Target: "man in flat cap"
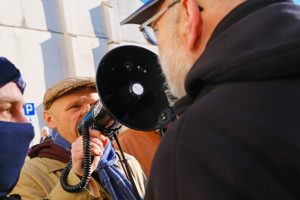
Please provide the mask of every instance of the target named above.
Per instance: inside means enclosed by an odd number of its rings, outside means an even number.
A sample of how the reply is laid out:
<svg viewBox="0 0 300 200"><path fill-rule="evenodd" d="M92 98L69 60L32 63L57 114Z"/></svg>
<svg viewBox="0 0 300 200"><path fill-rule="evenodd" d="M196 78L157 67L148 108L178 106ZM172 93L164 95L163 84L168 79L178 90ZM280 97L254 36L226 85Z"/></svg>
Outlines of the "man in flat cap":
<svg viewBox="0 0 300 200"><path fill-rule="evenodd" d="M69 185L75 185L79 183L80 179L83 175L83 139L78 132L77 127L84 115L96 102L99 98L96 89L94 78L82 77L70 77L58 82L46 90L43 101L44 109L43 117L48 127L54 130L57 134L53 134L53 140L42 143L33 147L29 155L31 159L26 162L21 172L20 179L11 194L17 194L21 196L23 200L45 199L62 200L107 199L137 199L134 193L132 185L128 180L116 153L112 147L109 139L96 130L89 129L90 141L90 147L93 158L90 172L92 175L87 185L82 191L74 193L65 191L60 182L61 172L71 158L72 162L72 167L67 177ZM145 177L139 164L134 157L126 155L134 181L140 196L143 196L144 190Z"/></svg>
<svg viewBox="0 0 300 200"><path fill-rule="evenodd" d="M0 138L1 136L0 143L0 199L14 199L6 197L17 181L19 173L29 149L29 145L34 135L34 130L32 126L25 117L23 109L24 102L23 95L22 97L25 88L25 84L21 77L20 71L7 59L3 57L0 57Z"/></svg>
<svg viewBox="0 0 300 200"><path fill-rule="evenodd" d="M125 20L121 24L140 24L139 29L150 44L157 45L161 65L172 93L177 97L184 111L168 130L158 148L153 161L145 198L147 200L157 200L202 199L300 199L300 120L300 6L289 0L143 0L144 4ZM183 97L189 101L183 102Z"/></svg>

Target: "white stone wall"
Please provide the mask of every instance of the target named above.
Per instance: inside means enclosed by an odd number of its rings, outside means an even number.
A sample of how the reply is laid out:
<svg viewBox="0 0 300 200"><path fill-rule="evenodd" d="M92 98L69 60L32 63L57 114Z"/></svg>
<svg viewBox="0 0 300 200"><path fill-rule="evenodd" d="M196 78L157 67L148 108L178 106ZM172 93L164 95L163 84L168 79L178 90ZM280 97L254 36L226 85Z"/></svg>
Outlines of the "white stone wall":
<svg viewBox="0 0 300 200"><path fill-rule="evenodd" d="M39 130L45 125L42 119L42 103L43 95L46 89L55 82L65 77L78 75L83 76L90 76L94 77L98 64L105 53L115 47L122 45L137 45L142 46L156 52L155 48L147 45L144 40L136 25L126 25L122 27L118 24L132 12L141 5L140 0L0 0L0 56L6 57L14 63L21 71L24 79L27 83L27 87L24 95L26 103L34 103L36 115L28 117L35 127L36 136L33 141L32 145L39 142L40 134Z"/></svg>

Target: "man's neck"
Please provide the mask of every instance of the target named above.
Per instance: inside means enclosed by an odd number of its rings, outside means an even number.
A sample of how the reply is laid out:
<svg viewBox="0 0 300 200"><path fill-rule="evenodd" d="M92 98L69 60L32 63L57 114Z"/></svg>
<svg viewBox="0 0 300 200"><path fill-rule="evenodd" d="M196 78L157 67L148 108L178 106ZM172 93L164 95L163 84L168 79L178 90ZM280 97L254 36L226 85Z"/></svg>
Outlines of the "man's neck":
<svg viewBox="0 0 300 200"><path fill-rule="evenodd" d="M245 2L247 0L237 0L233 1L228 1L222 2L224 1L217 1L219 2L213 5L211 4L204 3L204 10L201 14L203 23L202 28L201 42L200 40L199 42L199 46L195 54L202 55L202 54L206 47L208 42L217 26L224 18L226 16L236 7L241 4Z"/></svg>

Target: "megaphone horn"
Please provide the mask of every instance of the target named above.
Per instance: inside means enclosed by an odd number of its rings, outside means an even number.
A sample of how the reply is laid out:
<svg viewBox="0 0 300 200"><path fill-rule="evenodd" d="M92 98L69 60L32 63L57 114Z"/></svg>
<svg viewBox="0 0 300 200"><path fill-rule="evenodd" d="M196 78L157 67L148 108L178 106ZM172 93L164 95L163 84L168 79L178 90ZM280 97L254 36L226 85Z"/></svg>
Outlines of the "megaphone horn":
<svg viewBox="0 0 300 200"><path fill-rule="evenodd" d="M121 46L111 50L103 57L98 67L96 77L96 84L98 93L101 101L106 110L118 121L127 127L139 130L153 130L161 128L172 119L172 110L169 105L167 96L164 91L166 90L165 79L158 62L157 55L151 51L141 47L128 45L126 46Z"/></svg>

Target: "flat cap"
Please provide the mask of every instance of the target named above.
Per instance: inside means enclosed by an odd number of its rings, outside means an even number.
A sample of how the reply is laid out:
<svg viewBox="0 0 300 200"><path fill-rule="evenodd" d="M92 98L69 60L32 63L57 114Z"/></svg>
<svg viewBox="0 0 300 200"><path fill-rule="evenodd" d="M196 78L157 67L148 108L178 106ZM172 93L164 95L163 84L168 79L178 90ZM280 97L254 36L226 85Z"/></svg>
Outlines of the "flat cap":
<svg viewBox="0 0 300 200"><path fill-rule="evenodd" d="M69 77L67 78L62 80L53 85L52 87L48 88L47 89L44 95L43 102L44 109L48 110L51 106L55 100L72 91L79 88L84 87L91 87L96 89L96 85L95 78L89 77Z"/></svg>

